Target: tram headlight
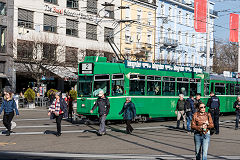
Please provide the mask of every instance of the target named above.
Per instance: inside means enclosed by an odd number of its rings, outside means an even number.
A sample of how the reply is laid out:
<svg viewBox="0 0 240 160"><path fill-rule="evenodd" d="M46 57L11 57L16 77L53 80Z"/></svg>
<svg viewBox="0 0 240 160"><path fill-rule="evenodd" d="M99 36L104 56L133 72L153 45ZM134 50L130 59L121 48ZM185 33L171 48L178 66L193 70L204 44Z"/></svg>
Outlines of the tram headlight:
<svg viewBox="0 0 240 160"><path fill-rule="evenodd" d="M80 105L83 107L85 107L85 104Z"/></svg>

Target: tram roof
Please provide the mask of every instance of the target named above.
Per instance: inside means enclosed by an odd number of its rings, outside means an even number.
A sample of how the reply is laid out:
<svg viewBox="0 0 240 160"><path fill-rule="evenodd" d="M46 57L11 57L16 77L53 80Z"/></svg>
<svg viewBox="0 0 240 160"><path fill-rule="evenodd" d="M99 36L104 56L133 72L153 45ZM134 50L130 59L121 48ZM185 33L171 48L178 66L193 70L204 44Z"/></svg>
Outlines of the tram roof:
<svg viewBox="0 0 240 160"><path fill-rule="evenodd" d="M210 75L210 80L215 80L228 81L237 81L237 79L235 78L230 77L226 77L222 75Z"/></svg>

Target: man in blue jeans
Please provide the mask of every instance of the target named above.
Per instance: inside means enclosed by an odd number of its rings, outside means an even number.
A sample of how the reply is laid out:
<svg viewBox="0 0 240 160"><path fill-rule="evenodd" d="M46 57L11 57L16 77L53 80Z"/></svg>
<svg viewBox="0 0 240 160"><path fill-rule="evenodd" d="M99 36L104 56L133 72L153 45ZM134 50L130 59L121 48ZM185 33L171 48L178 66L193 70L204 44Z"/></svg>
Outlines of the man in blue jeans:
<svg viewBox="0 0 240 160"><path fill-rule="evenodd" d="M210 129L214 127L214 125L210 113L205 112L206 108L206 106L202 103L200 103L199 106L198 112L194 113L192 120L191 127L194 131L194 135L195 149L196 160L200 160L202 155L202 160L207 160L207 156L208 148L210 141ZM202 151L202 154L201 153Z"/></svg>
<svg viewBox="0 0 240 160"><path fill-rule="evenodd" d="M191 134L191 130L190 125L191 124L192 116L195 112L194 101L194 96L189 96L189 99L188 97L185 103L184 110L186 114L187 126L187 130L188 134Z"/></svg>

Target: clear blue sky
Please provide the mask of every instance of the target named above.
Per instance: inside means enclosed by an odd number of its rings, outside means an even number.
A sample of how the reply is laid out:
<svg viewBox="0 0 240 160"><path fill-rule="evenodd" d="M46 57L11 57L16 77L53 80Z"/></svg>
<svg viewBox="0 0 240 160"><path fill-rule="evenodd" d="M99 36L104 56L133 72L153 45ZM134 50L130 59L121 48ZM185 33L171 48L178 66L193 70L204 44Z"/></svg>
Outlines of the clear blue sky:
<svg viewBox="0 0 240 160"><path fill-rule="evenodd" d="M214 30L215 30L214 37L217 40L221 40L228 41L229 39L229 21L230 13L236 12L238 13L235 13L240 15L240 0L209 0L215 3L214 10L217 11L221 11L217 13L219 17L213 22L215 23ZM225 28L218 27L216 26L221 26ZM228 29L225 29L226 28Z"/></svg>

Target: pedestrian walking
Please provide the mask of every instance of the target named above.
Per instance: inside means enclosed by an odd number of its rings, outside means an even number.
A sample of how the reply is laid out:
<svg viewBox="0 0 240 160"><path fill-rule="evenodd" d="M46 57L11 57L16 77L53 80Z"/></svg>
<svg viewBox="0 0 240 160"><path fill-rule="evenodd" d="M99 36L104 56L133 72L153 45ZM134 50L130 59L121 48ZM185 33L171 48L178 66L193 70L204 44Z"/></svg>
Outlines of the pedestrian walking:
<svg viewBox="0 0 240 160"><path fill-rule="evenodd" d="M6 91L5 94L3 102L0 109L0 116L2 112L4 109L3 123L7 130L6 135L6 136L10 136L11 130L11 122L14 116L14 110L15 110L17 117L19 114L19 112L16 106L16 103L14 99L13 98L13 93L9 91Z"/></svg>
<svg viewBox="0 0 240 160"><path fill-rule="evenodd" d="M73 99L71 95L68 95L67 98L68 114L68 120L70 117L71 120L71 124L73 120L72 118L73 112L74 114L73 105Z"/></svg>
<svg viewBox="0 0 240 160"><path fill-rule="evenodd" d="M90 112L90 113L94 113L92 112L98 107L99 118L100 124L100 128L98 133L100 136L106 134L106 130L105 125L106 118L109 112L110 108L110 103L108 98L104 95L104 91L102 90L100 90L98 94L98 98Z"/></svg>
<svg viewBox="0 0 240 160"><path fill-rule="evenodd" d="M131 121L136 117L136 110L135 106L133 102L131 102L131 97L127 97L126 99L126 103L125 101L122 109L119 113L120 116L123 112L123 119L125 120L126 126L126 132L127 134L131 134L134 129L133 129L131 125Z"/></svg>
<svg viewBox="0 0 240 160"><path fill-rule="evenodd" d="M209 109L208 112L211 113L211 116L214 124L215 134L219 134L219 122L220 106L220 101L218 97L213 93L215 92L210 92L210 96L212 97L209 98L206 106L210 108ZM213 133L214 132L210 133L213 134Z"/></svg>
<svg viewBox="0 0 240 160"><path fill-rule="evenodd" d="M207 160L207 156L208 148L210 141L210 129L214 127L212 119L210 113L205 112L206 108L206 107L202 102L201 104L200 102L199 107L197 112L193 114L192 122L191 123L191 127L194 131L194 136L195 150L196 160L200 160L202 155L202 160Z"/></svg>
<svg viewBox="0 0 240 160"><path fill-rule="evenodd" d="M61 136L61 122L63 117L67 117L67 105L64 99L62 98L61 93L62 92L56 92L55 94L55 98L52 103L49 109L48 115L50 116L50 119L56 119L57 129L57 133L56 135L57 137Z"/></svg>
<svg viewBox="0 0 240 160"><path fill-rule="evenodd" d="M183 94L179 94L179 99L177 103L175 113L177 116L177 128L179 128L180 124L181 117L183 120L183 129L185 129L186 123L185 125L186 121L186 116L184 110L184 108L186 100L183 98L184 96Z"/></svg>
<svg viewBox="0 0 240 160"><path fill-rule="evenodd" d="M240 96L238 96L237 99L234 104L233 108L235 108L236 117L235 130L238 130L239 121L240 113Z"/></svg>
<svg viewBox="0 0 240 160"><path fill-rule="evenodd" d="M190 97L186 99L188 100L186 100L184 110L186 115L187 125L187 131L189 135L191 132L191 126L190 126L191 124L192 116L195 112L194 101L194 96L188 96Z"/></svg>
<svg viewBox="0 0 240 160"><path fill-rule="evenodd" d="M199 109L199 104L202 103L201 98L201 94L199 93L197 93L195 97L194 102L195 112L197 112L198 107Z"/></svg>

